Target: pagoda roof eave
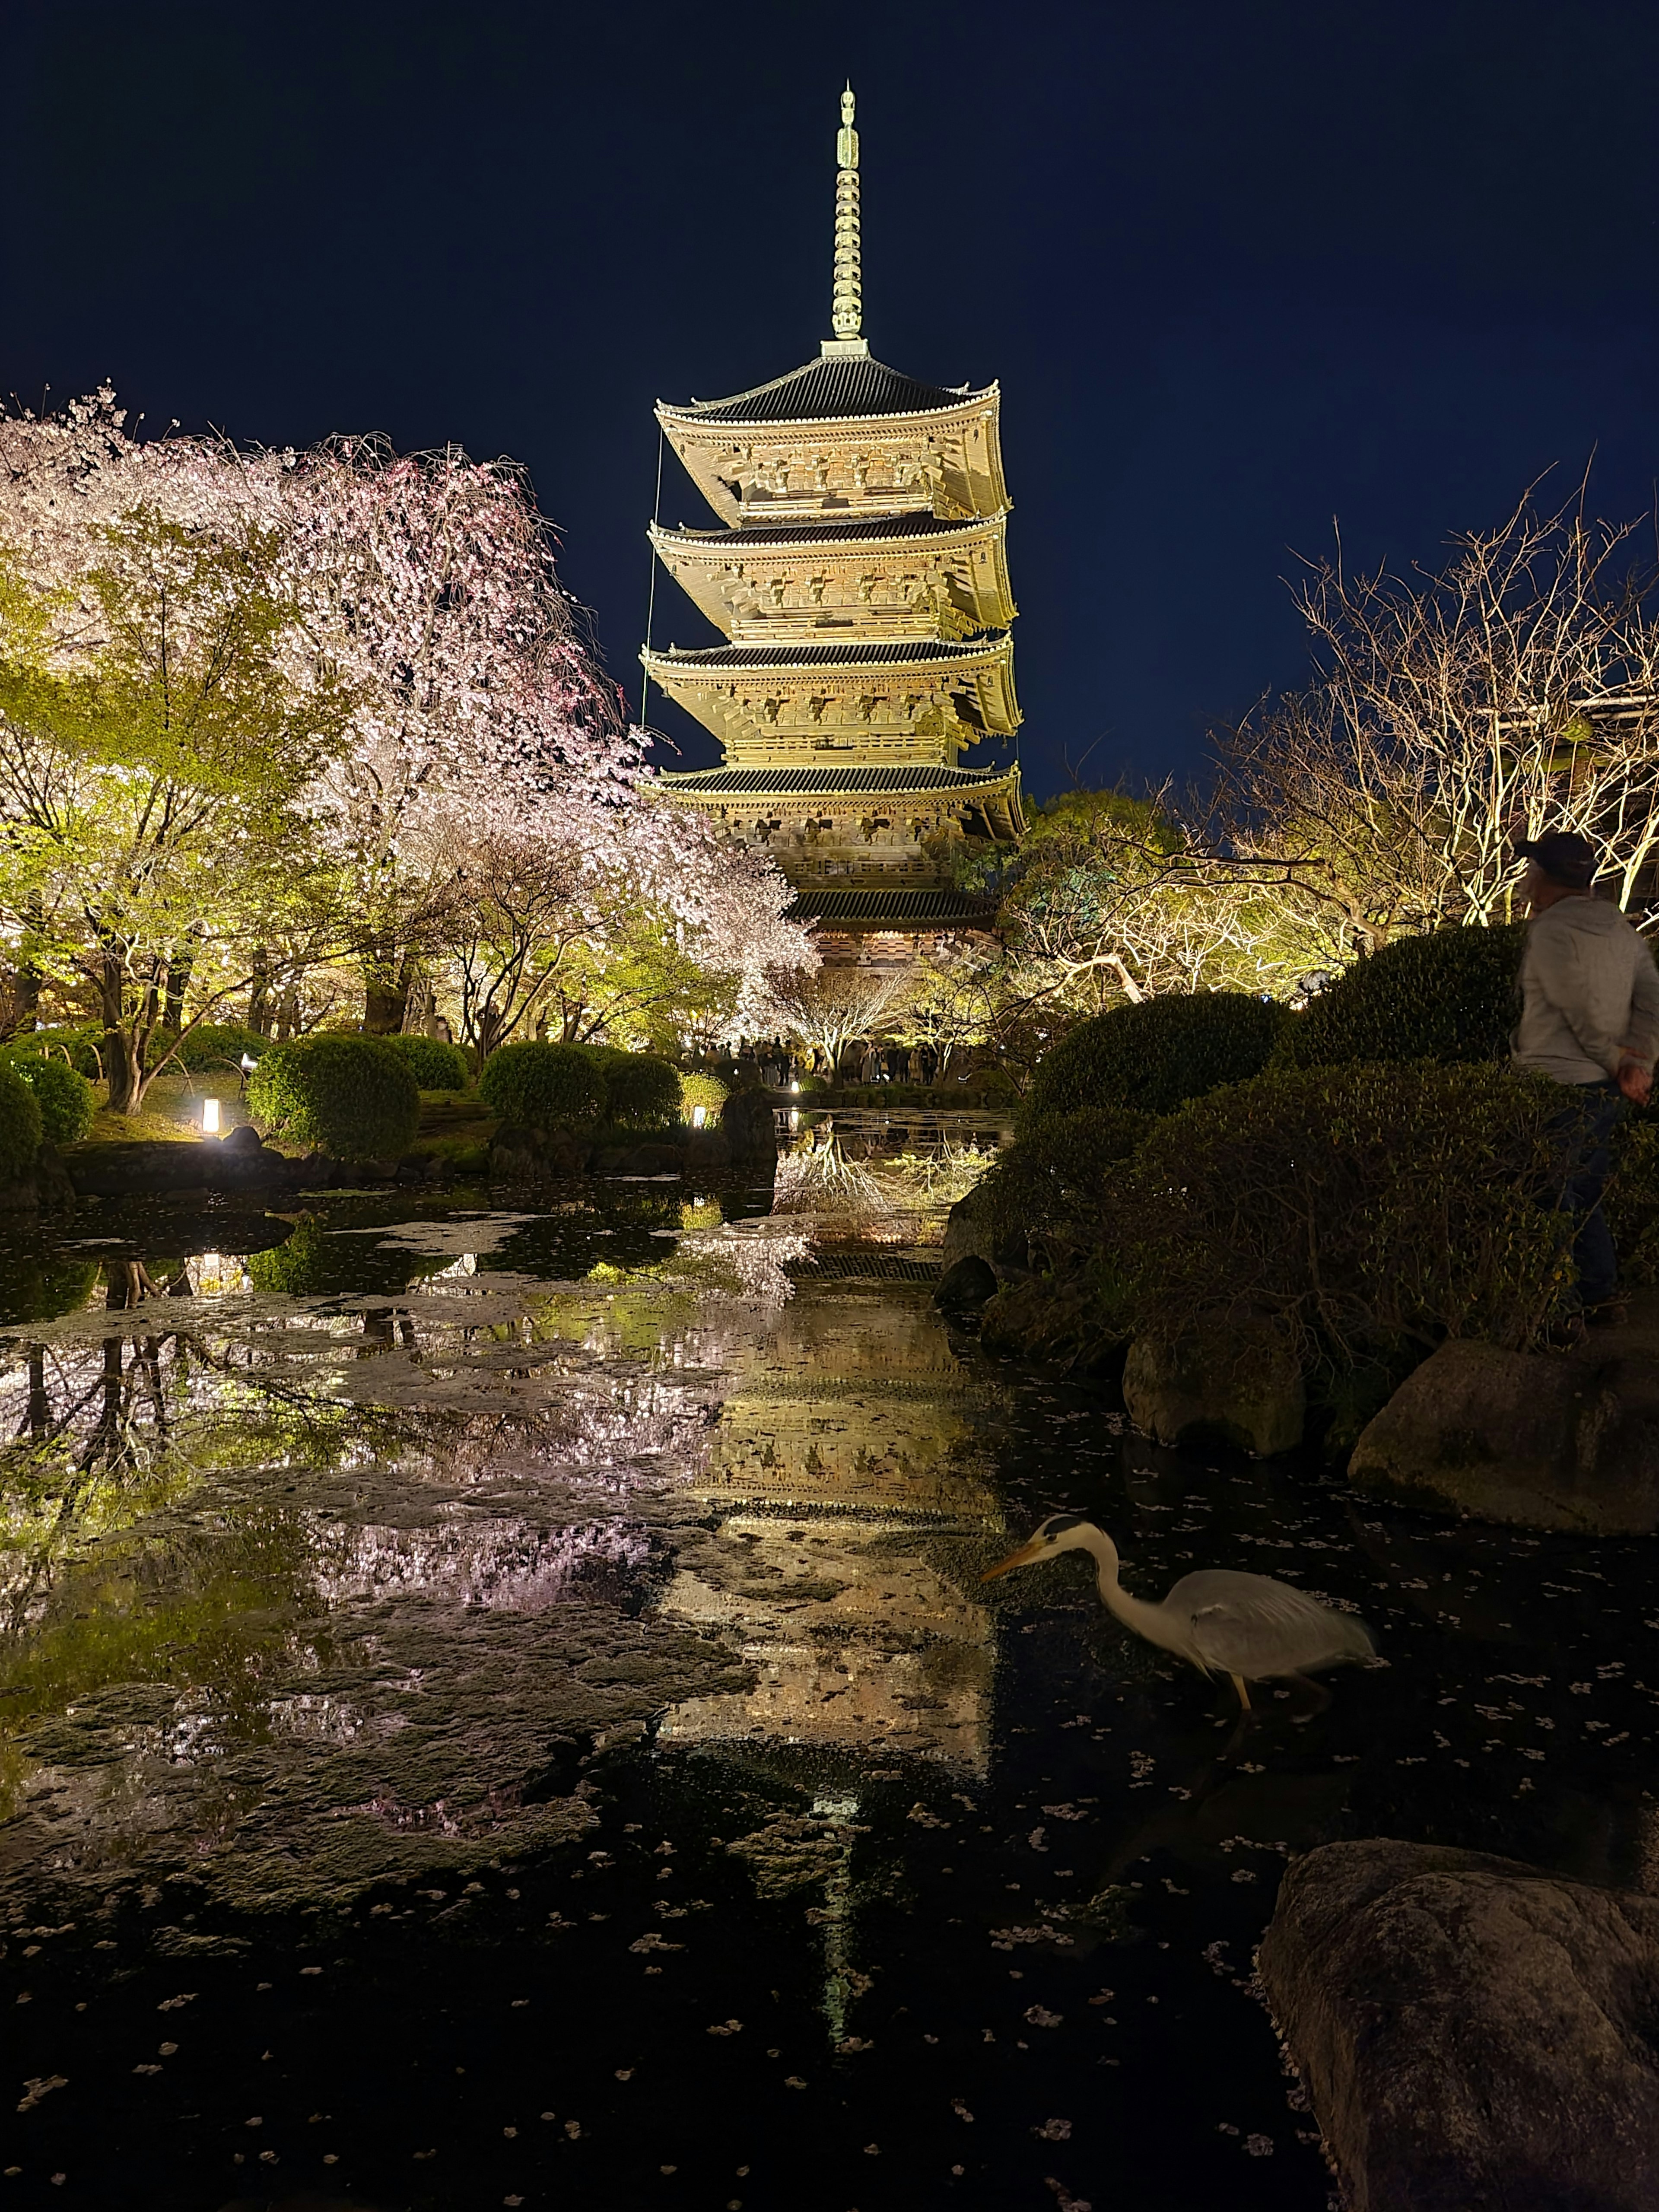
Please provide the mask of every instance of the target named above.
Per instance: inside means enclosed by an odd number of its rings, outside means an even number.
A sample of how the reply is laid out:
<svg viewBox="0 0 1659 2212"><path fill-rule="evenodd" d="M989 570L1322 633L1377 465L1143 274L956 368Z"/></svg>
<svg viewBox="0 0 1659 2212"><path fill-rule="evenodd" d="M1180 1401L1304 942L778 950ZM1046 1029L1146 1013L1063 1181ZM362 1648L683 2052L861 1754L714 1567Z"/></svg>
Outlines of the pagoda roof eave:
<svg viewBox="0 0 1659 2212"><path fill-rule="evenodd" d="M827 795L841 790L896 796L949 792L971 798L988 797L1019 781L1018 763L998 768L967 769L937 763L908 765L851 765L844 767L727 766L700 770L662 771L657 780L677 796L694 798Z"/></svg>
<svg viewBox="0 0 1659 2212"><path fill-rule="evenodd" d="M757 386L722 399L677 403L658 400L655 411L659 420L726 430L785 425L799 429L854 421L896 421L950 414L998 398L1000 386L942 387L908 377L868 356L854 360L814 360ZM750 403L759 403L751 413L732 413ZM791 400L802 402L799 411Z"/></svg>
<svg viewBox="0 0 1659 2212"><path fill-rule="evenodd" d="M1003 630L975 641L907 640L870 641L800 641L775 645L738 643L702 647L641 651L641 659L647 669L683 674L797 672L805 676L833 672L839 665L851 671L877 665L933 671L1012 659L1012 638Z"/></svg>
<svg viewBox="0 0 1659 2212"><path fill-rule="evenodd" d="M982 536L1005 523L1012 507L1006 506L985 514L962 518L934 516L925 508L887 517L705 528L686 526L647 525L648 533L654 544L672 543L696 551L736 550L745 545L781 547L840 544L853 550L867 544L890 546L909 542L935 544Z"/></svg>

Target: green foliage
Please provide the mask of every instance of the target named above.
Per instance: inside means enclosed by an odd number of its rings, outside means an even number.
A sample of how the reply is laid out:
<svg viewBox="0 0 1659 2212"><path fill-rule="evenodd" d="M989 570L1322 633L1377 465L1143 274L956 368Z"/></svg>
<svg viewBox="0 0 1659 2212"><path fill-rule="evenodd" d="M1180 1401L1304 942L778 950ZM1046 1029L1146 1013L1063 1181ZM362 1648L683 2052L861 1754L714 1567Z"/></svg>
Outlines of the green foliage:
<svg viewBox="0 0 1659 2212"><path fill-rule="evenodd" d="M614 1127L632 1130L663 1127L677 1120L681 1101L681 1079L677 1070L665 1060L653 1054L602 1048L598 1055L605 1085L605 1118Z"/></svg>
<svg viewBox="0 0 1659 2212"><path fill-rule="evenodd" d="M694 1109L700 1108L717 1115L730 1094L728 1086L715 1076L702 1072L688 1072L680 1074L678 1081L680 1109L688 1116Z"/></svg>
<svg viewBox="0 0 1659 2212"><path fill-rule="evenodd" d="M1106 1214L1104 1240L1133 1258L1143 1321L1163 1336L1177 1337L1201 1312L1221 1305L1279 1318L1290 1326L1307 1369L1352 1372L1425 1353L1447 1335L1474 1337L1516 1349L1535 1343L1571 1284L1571 1220L1558 1206L1567 1163L1559 1085L1503 1071L1422 1063L1269 1073L1157 1121Z"/></svg>
<svg viewBox="0 0 1659 2212"><path fill-rule="evenodd" d="M85 1138L92 1126L95 1103L92 1086L86 1078L60 1058L47 1058L12 1049L5 1054L6 1063L29 1087L38 1105L45 1141L58 1146Z"/></svg>
<svg viewBox="0 0 1659 2212"><path fill-rule="evenodd" d="M22 1175L33 1162L42 1141L43 1117L34 1091L14 1065L0 1062L0 1181L11 1181Z"/></svg>
<svg viewBox="0 0 1659 2212"><path fill-rule="evenodd" d="M1172 994L1115 1009L1077 1025L1039 1065L1020 1117L1022 1128L1053 1115L1093 1107L1118 1107L1164 1115L1219 1087L1257 1076L1266 1064L1288 1016L1285 1009L1273 1001L1242 994Z"/></svg>
<svg viewBox="0 0 1659 2212"><path fill-rule="evenodd" d="M95 1024L52 1025L20 1032L8 1042L7 1054L14 1055L23 1053L64 1060L88 1080L97 1081L101 1074L98 1048L100 1034Z"/></svg>
<svg viewBox="0 0 1659 2212"><path fill-rule="evenodd" d="M1650 1286L1659 1282L1659 1110L1631 1114L1614 1133L1613 1169L1605 1191L1604 1209L1617 1250L1620 1283L1629 1286Z"/></svg>
<svg viewBox="0 0 1659 2212"><path fill-rule="evenodd" d="M437 1038L415 1034L394 1034L381 1040L404 1060L422 1091L462 1091L467 1088L470 1073L467 1057L459 1047Z"/></svg>
<svg viewBox="0 0 1659 2212"><path fill-rule="evenodd" d="M258 1060L272 1048L270 1040L242 1024L201 1024L185 1036L173 1065L191 1073L239 1069L244 1055ZM152 1064L161 1057L153 1047L149 1055Z"/></svg>
<svg viewBox="0 0 1659 2212"><path fill-rule="evenodd" d="M1274 1065L1290 1067L1333 1066L1359 1061L1400 1062L1428 1059L1443 1064L1500 1060L1507 1056L1509 1035L1518 1016L1517 980L1526 929L1519 924L1492 928L1455 928L1425 936L1399 939L1351 967L1287 1023L1274 1052Z"/></svg>
<svg viewBox="0 0 1659 2212"><path fill-rule="evenodd" d="M405 1153L414 1139L419 1112L419 1088L406 1062L385 1038L318 1035L270 1048L247 1084L248 1105L254 1120L272 1133L344 1159L385 1158Z"/></svg>
<svg viewBox="0 0 1659 2212"><path fill-rule="evenodd" d="M981 1181L975 1212L982 1214L997 1241L1060 1226L1072 1237L1099 1223L1109 1193L1122 1182L1122 1171L1155 1123L1150 1113L1109 1104L1030 1119L1015 1144L1000 1155Z"/></svg>
<svg viewBox="0 0 1659 2212"><path fill-rule="evenodd" d="M607 1088L604 1069L597 1053L580 1046L525 1041L503 1046L490 1056L483 1071L479 1088L485 1104L504 1121L538 1128L584 1127L598 1121L605 1113Z"/></svg>

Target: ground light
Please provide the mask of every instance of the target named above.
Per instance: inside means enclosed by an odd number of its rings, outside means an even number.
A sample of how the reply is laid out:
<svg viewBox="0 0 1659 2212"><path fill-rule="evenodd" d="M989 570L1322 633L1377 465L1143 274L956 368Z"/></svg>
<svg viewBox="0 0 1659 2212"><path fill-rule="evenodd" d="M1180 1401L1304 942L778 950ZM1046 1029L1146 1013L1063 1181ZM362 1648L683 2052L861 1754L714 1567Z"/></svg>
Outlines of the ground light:
<svg viewBox="0 0 1659 2212"><path fill-rule="evenodd" d="M202 1133L204 1136L217 1136L220 1133L220 1101L216 1097L209 1097L204 1101L202 1113Z"/></svg>

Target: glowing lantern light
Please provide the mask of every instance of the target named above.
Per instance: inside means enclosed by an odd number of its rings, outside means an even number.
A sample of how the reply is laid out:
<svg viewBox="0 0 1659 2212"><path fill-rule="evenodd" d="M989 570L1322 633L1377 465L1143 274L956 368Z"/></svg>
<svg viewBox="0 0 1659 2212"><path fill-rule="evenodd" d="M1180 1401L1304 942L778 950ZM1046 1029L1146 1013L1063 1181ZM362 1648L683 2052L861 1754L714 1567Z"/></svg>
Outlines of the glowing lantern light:
<svg viewBox="0 0 1659 2212"><path fill-rule="evenodd" d="M220 1103L216 1097L210 1097L204 1101L202 1114L202 1130L204 1136L217 1136L220 1132Z"/></svg>

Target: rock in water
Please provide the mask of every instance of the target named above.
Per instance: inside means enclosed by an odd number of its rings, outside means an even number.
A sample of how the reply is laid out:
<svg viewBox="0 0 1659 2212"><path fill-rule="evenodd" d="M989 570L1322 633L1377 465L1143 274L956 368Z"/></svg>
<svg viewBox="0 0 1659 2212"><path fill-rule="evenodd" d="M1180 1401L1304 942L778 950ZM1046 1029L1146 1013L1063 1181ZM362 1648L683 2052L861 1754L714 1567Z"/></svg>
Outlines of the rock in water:
<svg viewBox="0 0 1659 2212"><path fill-rule="evenodd" d="M1601 1533L1648 1533L1659 1525L1659 1425L1645 1409L1652 1394L1636 1362L1626 1358L1602 1368L1584 1358L1512 1352L1473 1340L1447 1342L1411 1375L1361 1433L1349 1463L1349 1478L1357 1486L1433 1510L1453 1509L1487 1520L1533 1528Z"/></svg>
<svg viewBox="0 0 1659 2212"><path fill-rule="evenodd" d="M722 1106L720 1127L731 1146L733 1164L751 1165L769 1162L775 1164L777 1145L775 1111L769 1095L757 1088L732 1092Z"/></svg>
<svg viewBox="0 0 1659 2212"><path fill-rule="evenodd" d="M1297 2063L1355 2212L1651 2212L1659 2203L1659 2073L1654 2040L1659 2010L1659 1899L1602 1888L1485 1854L1383 1840L1327 1845L1291 1863L1259 1956L1260 1974L1278 2023Z"/></svg>
<svg viewBox="0 0 1659 2212"><path fill-rule="evenodd" d="M989 1262L975 1255L959 1258L946 1265L933 1295L935 1303L942 1308L965 1310L982 1305L998 1291L997 1278Z"/></svg>
<svg viewBox="0 0 1659 2212"><path fill-rule="evenodd" d="M1148 1334L1136 1337L1127 1353L1122 1384L1126 1407L1133 1423L1169 1446L1209 1437L1264 1458L1292 1449L1302 1442L1305 1417L1305 1389L1293 1346L1283 1331L1264 1317L1208 1316L1175 1345Z"/></svg>

